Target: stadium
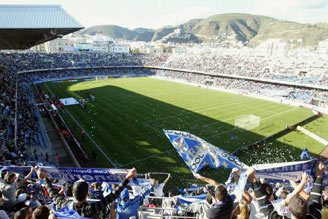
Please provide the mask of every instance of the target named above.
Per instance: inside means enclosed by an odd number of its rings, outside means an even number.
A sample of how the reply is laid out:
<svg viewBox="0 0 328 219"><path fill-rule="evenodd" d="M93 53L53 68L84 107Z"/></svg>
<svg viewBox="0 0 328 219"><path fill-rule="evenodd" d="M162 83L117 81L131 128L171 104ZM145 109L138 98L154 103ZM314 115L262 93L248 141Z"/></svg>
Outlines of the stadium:
<svg viewBox="0 0 328 219"><path fill-rule="evenodd" d="M304 199L311 211L317 211L316 218L324 218L328 196L323 189L327 184L324 164L328 156L328 70L308 74L300 73L297 77L286 74L276 74L277 65L269 71L264 67L269 60L252 57L234 56L225 53L215 54L152 54L87 52L37 53L24 50L82 29L82 25L59 6L8 6L0 5L0 17L7 17L0 20L0 48L1 100L1 166L0 197L3 201L0 212L0 218L26 218L21 215L31 218L139 218L236 218L245 207L250 213L245 218L280 218L284 216L296 218L294 211L280 212L267 202L257 201L257 206L272 206L262 211L252 209L252 201L264 195L258 187L269 184L274 188L275 200L280 200L280 193L293 194L283 200L285 208L296 198ZM217 198L219 187L227 193L223 200ZM88 189L81 199L78 191L86 184ZM267 183L255 181L255 168L259 179L264 177ZM24 14L29 22L17 18L16 14ZM229 210L213 214L218 206ZM294 190L288 180L296 181ZM212 196L210 203L206 200L206 194ZM206 210L192 210L193 205ZM242 190L238 190L243 179L244 183ZM116 184L116 190L111 189L111 184ZM322 199L323 204L312 204ZM130 193L125 189L129 182ZM304 198L300 198L300 193L305 193ZM39 19L44 15L48 19Z"/></svg>

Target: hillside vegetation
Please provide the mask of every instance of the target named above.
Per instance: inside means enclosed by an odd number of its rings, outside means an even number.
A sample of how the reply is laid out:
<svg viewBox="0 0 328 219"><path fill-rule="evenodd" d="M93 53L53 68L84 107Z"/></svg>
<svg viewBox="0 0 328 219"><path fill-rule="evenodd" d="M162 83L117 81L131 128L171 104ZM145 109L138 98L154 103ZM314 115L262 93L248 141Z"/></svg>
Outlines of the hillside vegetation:
<svg viewBox="0 0 328 219"><path fill-rule="evenodd" d="M229 14L220 14L209 17L205 19L194 19L180 25L173 27L164 27L156 30L144 28L138 28L131 30L130 29L114 25L106 25L94 26L80 31L81 34L102 34L117 39L122 39L136 41L142 41L149 42L154 41L187 43L188 42L205 42L209 41L220 42L241 42L250 46L256 46L261 42L269 39L276 38L287 40L291 40L295 43L302 39L302 46L316 46L320 40L328 39L328 24L324 23L312 24L306 24L289 21L284 21L264 16L247 14L233 13Z"/></svg>

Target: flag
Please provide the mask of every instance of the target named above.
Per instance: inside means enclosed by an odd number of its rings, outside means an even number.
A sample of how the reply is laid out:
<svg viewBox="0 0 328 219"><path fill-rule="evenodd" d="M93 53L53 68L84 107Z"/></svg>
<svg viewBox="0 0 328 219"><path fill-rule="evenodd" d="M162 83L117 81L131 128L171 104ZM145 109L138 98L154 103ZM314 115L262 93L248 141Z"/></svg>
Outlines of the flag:
<svg viewBox="0 0 328 219"><path fill-rule="evenodd" d="M241 163L237 157L230 154L224 150L215 146L196 136L186 132L177 131L169 130L163 130L166 136L193 173L197 173L201 169L206 166L209 166L213 168L223 167L226 168L235 168L235 167L239 169L243 168L247 168L247 165Z"/></svg>

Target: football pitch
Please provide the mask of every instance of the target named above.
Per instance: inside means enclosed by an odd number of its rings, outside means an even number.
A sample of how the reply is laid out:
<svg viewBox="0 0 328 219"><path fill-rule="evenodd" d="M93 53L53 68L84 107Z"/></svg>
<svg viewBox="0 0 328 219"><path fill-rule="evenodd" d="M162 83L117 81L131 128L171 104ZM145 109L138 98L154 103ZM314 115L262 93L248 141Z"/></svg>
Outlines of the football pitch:
<svg viewBox="0 0 328 219"><path fill-rule="evenodd" d="M154 172L170 172L174 176L167 188L184 188L193 183L197 182L184 162L163 133L162 129L186 131L230 152L270 135L313 114L310 110L302 108L218 91L179 83L151 78L121 78L115 79L74 82L48 83L40 85L48 94L62 98L73 97L77 99L85 99L90 95L95 96L95 101L88 101L86 109L78 105L68 106L60 110L63 117L90 156L94 150L97 154L96 167L114 167L127 168L136 167L139 173ZM321 153L325 146L298 131L293 131L285 135L267 142L256 149L250 149L239 156L240 160L248 165L259 163L279 162L300 160L301 151L307 147L313 156ZM241 116L253 114L261 118L259 127L249 131L234 128L235 119ZM303 126L310 131L328 140L328 117L321 117ZM205 169L201 173L223 183L226 179L230 170L218 169ZM85 130L86 136L85 140L81 139L81 127Z"/></svg>

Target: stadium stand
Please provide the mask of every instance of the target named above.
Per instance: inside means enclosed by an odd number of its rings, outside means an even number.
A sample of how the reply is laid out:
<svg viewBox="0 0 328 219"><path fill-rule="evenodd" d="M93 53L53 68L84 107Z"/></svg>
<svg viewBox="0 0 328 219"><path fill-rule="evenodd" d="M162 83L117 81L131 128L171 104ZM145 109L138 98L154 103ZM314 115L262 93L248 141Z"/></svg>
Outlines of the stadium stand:
<svg viewBox="0 0 328 219"><path fill-rule="evenodd" d="M26 166L31 161L38 160L38 163L51 164L49 158L41 158L26 148L34 147L40 147L40 128L30 96L29 87L32 83L71 78L105 76L119 77L126 76L153 76L185 81L191 83L204 85L204 81L212 80L215 82L214 86L226 89L232 89L238 92L265 95L271 97L281 97L289 100L307 103L312 96L319 98L326 98L328 92L304 87L295 87L277 83L275 84L243 79L231 78L214 75L199 74L191 72L183 72L163 69L136 67L128 67L136 63L134 57L110 56L109 60L113 60L112 67L97 67L91 65L93 59L102 55L72 55L73 60L62 65L51 65L51 67L64 69L40 70L45 67L41 54L1 54L1 81L2 102L1 106L2 120L2 142L3 153L1 157L3 164L21 165ZM276 208L275 203L270 211L260 212L256 206L261 205L261 202L256 202L254 198L239 203L235 198L229 198L229 211L221 211L227 207L216 205L208 205L205 211L203 204L194 203L189 206L178 202L176 198L164 198L163 205L154 206L154 199L146 198L140 203L143 207L139 209L138 217L186 217L191 211L193 216L200 215L210 218L229 218L233 215L245 214L243 209L246 205L246 218L262 218L261 214L270 214L269 218L277 218L294 213L290 211L282 211L289 203L281 201L277 194L275 202L285 203ZM30 179L31 174L27 174L24 178L17 179L14 175L3 170L0 184L3 196L7 200L12 200L10 208L5 204L3 209L7 211L6 215L21 214L27 206L26 211L38 213L40 206L52 204L51 199L56 203L53 198L57 191L49 192L50 184L46 185L46 189L42 189L42 183L34 178ZM17 125L17 146L15 146L14 126L13 122L15 118L15 94L18 101L17 114L19 118ZM27 58L35 56L40 56L31 60L40 60L35 62L35 66L29 65L30 72L22 71ZM221 192L225 193L225 187L214 192L214 200L223 202L226 198L220 196ZM81 68L68 69L74 66L74 59L84 60ZM62 191L60 196L67 199L72 196L72 192L67 190L65 195ZM73 207L81 216L91 216L87 213L83 213L80 207ZM49 60L58 56L57 54L47 55L47 63L57 63ZM193 196L207 193L198 191L187 194ZM293 192L289 188L290 197L299 197L294 195L298 192ZM109 211L97 218L107 218ZM101 186L96 189L104 194L105 190ZM321 193L322 189L315 187L316 192ZM20 75L13 74L20 69ZM63 191L63 185L59 185L59 189ZM322 205L314 207L320 210ZM57 208L51 208L56 214ZM58 184L57 180L49 183ZM313 204L314 197L309 202ZM254 184L254 189L259 185ZM307 205L306 200L301 200ZM37 189L28 190L32 187ZM69 53L64 55L71 56Z"/></svg>
<svg viewBox="0 0 328 219"><path fill-rule="evenodd" d="M51 179L43 166L58 166L59 153L55 157L40 153L46 143L46 135L31 92L31 85L35 85L40 95L37 103L43 99L47 115L51 114L64 138L73 152L72 157L78 157L76 164L88 158L74 137L54 110L50 110L53 106L62 107L57 97L48 97L36 84L48 81L105 76L118 77L131 77L148 76L162 78L204 86L209 86L247 95L259 95L300 104L313 104L327 108L328 92L328 81L327 72L317 74L313 68L308 75L290 74L290 69L278 63L267 69L265 60L253 57L233 56L229 54L220 54L201 56L201 64L199 64L199 56L194 54L162 56L129 54L129 55L94 53L41 54L35 53L0 53L0 158L1 168L0 191L0 218L116 218L202 218L281 218L285 217L302 218L323 218L327 211L328 190L323 190L323 179L324 165L318 161L312 190L307 192L303 191L308 178L308 174L303 174L299 184L292 182L283 186L277 183L271 185L255 177L255 171L252 167L247 170L247 175L243 175L239 170L233 169L231 175L236 184L243 178L251 182L251 187L242 191L242 198L236 198L231 192L230 188L212 179L195 174L196 178L210 185L206 187L197 187L183 191L185 200L194 200L202 196L202 201L181 202L181 196L154 197L147 196L154 188L155 180L148 180L131 194L126 188L128 183L136 178L136 170L132 169L122 180L121 184L116 187L107 183L61 180L57 178ZM27 27L26 33L33 33L32 41L26 42L20 38L13 38L11 43L0 41L0 48L26 48L57 36L50 36L46 33L59 33L59 29L42 30L34 23L34 28ZM20 32L3 32L9 22L8 17L4 20L0 18L0 34L7 33L6 37L14 35L21 36ZM25 7L9 6L10 13L16 14L20 10L31 10ZM58 12L63 13L61 7L53 6L44 12ZM21 175L7 170L11 168L25 169ZM36 13L43 13L44 7L34 6ZM72 21L74 25L70 31L81 29L80 25ZM304 65L297 63L292 66L301 69ZM154 67L144 67L145 64ZM27 13L33 17L33 13Z"/></svg>

